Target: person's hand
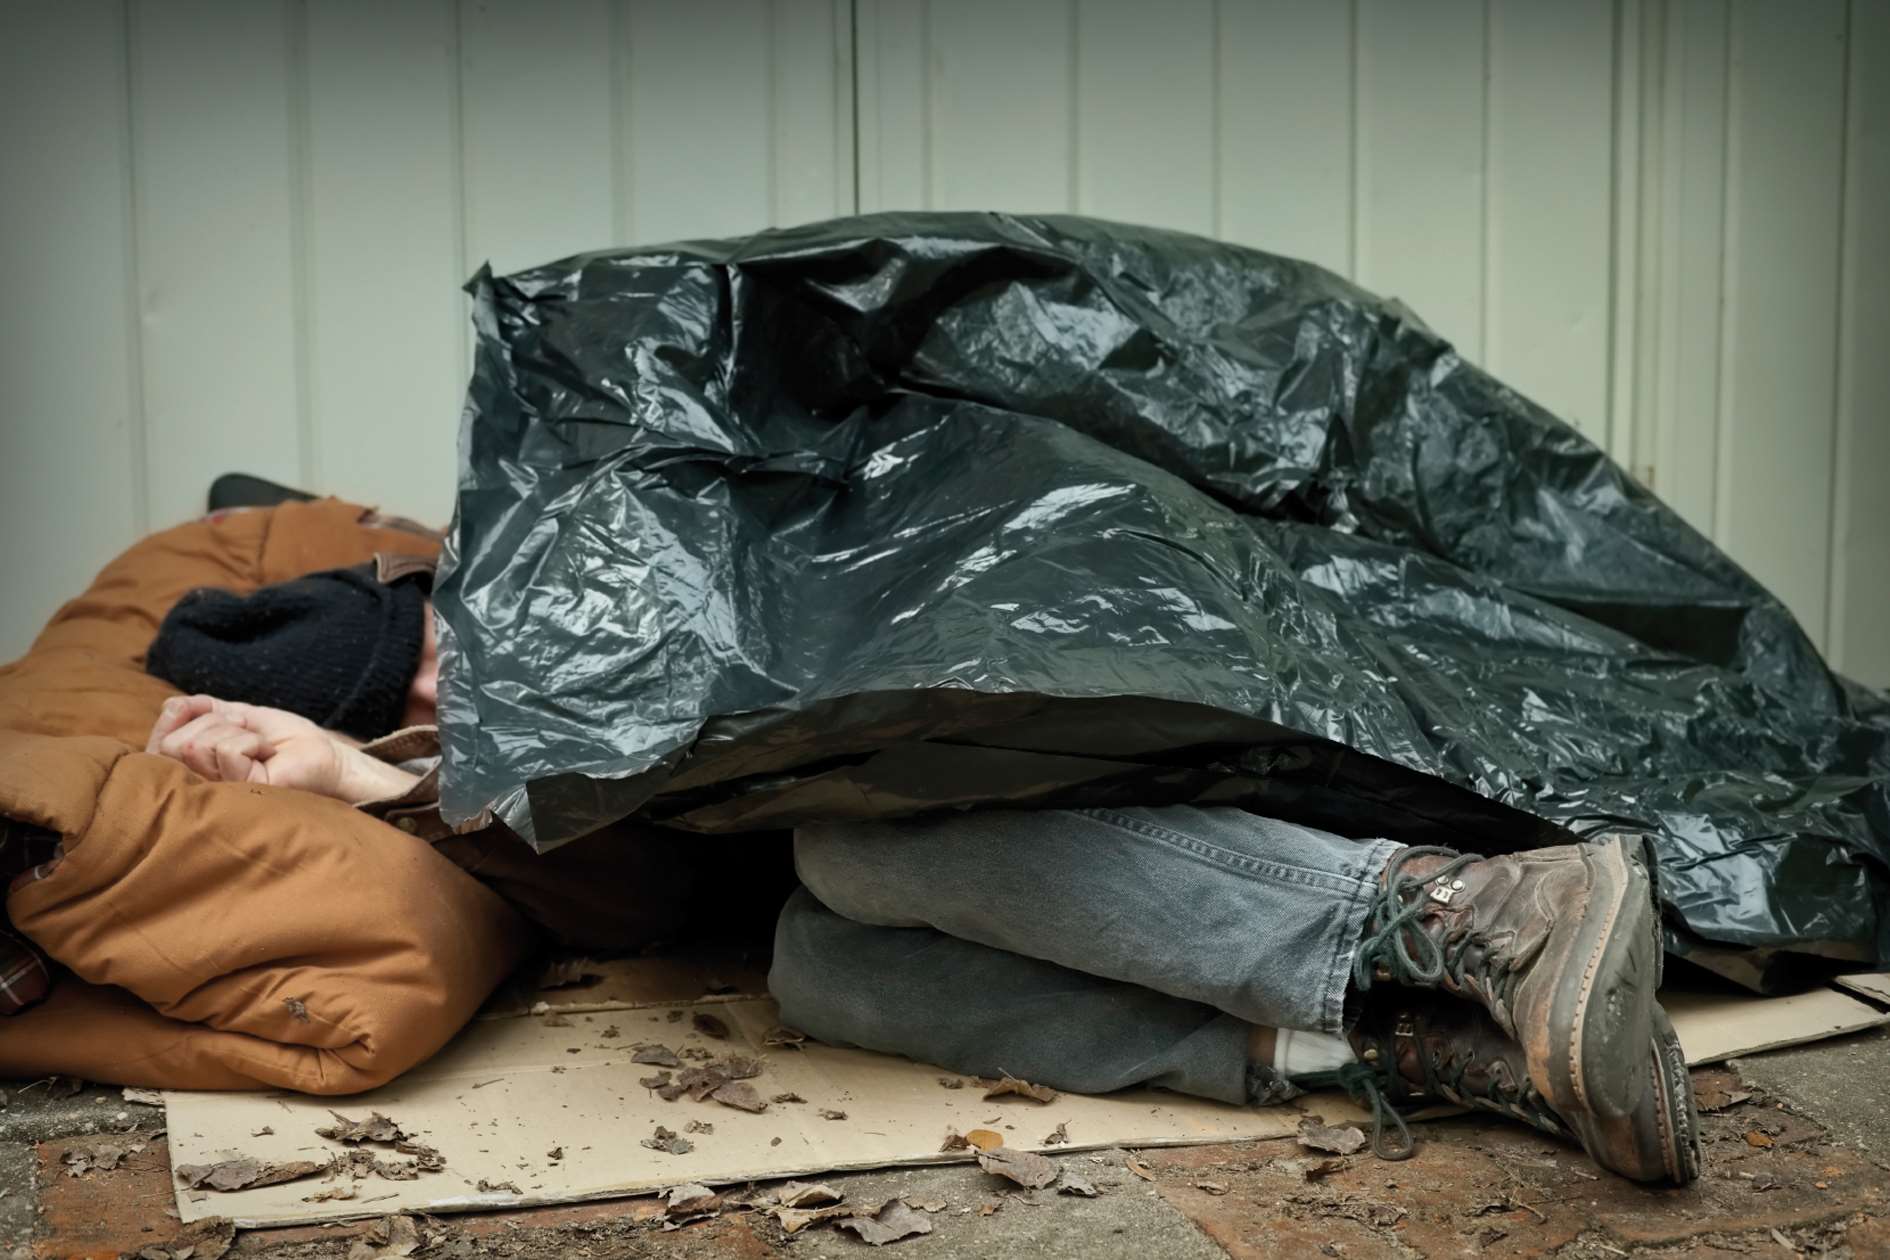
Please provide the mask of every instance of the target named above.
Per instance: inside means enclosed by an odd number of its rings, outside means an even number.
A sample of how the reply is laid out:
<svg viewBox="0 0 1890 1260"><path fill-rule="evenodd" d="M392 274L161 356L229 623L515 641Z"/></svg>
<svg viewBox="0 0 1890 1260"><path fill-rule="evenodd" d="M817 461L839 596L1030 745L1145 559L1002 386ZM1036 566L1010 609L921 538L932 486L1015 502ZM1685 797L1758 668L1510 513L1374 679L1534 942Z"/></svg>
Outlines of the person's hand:
<svg viewBox="0 0 1890 1260"><path fill-rule="evenodd" d="M197 695L167 700L150 736L145 751L177 759L207 780L245 782L310 791L354 804L397 794L414 782L414 776L370 757L339 736L298 715L284 711Z"/></svg>

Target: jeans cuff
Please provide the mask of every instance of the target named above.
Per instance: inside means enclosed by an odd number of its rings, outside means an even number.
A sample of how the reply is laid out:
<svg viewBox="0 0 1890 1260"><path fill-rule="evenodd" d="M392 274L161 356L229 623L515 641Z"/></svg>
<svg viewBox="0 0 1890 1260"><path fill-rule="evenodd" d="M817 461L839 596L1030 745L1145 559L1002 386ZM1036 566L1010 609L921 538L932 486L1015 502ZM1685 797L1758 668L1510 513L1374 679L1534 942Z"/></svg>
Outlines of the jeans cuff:
<svg viewBox="0 0 1890 1260"><path fill-rule="evenodd" d="M1343 908L1332 967L1327 979L1325 1009L1320 1031L1342 1034L1358 1020L1357 997L1352 985L1353 968L1371 910L1380 892L1384 872L1393 855L1406 846L1387 840L1376 840L1368 843L1357 872L1354 895Z"/></svg>

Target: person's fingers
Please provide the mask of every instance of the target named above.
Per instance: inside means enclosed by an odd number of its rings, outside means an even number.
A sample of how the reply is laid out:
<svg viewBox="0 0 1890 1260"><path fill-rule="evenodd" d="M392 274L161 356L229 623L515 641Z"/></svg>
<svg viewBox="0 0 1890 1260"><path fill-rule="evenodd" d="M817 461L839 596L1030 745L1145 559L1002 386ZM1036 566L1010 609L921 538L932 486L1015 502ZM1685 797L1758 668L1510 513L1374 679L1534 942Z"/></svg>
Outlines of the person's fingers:
<svg viewBox="0 0 1890 1260"><path fill-rule="evenodd" d="M268 749L262 738L253 732L236 728L231 728L217 739L212 748L217 768L216 778L225 782L246 782L252 779L260 757Z"/></svg>
<svg viewBox="0 0 1890 1260"><path fill-rule="evenodd" d="M219 744L229 738L252 734L243 728L214 713L207 713L196 718L168 736L160 743L159 753L180 761L199 775L213 779L222 778L216 750Z"/></svg>
<svg viewBox="0 0 1890 1260"><path fill-rule="evenodd" d="M212 711L218 702L212 697L205 695L176 696L165 702L149 736L145 751L149 753L158 753L163 741L188 723Z"/></svg>

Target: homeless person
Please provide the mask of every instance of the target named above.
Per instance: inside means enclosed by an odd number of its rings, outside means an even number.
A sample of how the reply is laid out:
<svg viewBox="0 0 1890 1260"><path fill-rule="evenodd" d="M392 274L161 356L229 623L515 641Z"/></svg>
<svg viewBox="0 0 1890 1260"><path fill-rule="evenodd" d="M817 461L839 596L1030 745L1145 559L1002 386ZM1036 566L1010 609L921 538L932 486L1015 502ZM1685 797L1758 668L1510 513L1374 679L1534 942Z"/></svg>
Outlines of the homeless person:
<svg viewBox="0 0 1890 1260"><path fill-rule="evenodd" d="M1442 1100L1502 1114L1581 1144L1598 1164L1637 1180L1687 1184L1700 1174L1697 1117L1680 1045L1654 997L1663 959L1643 844L1618 838L1495 858L1337 836L1230 808L980 811L943 819L802 826L792 842L799 887L779 912L771 984L784 1020L821 1039L906 1055L966 1073L1016 1072L1064 1089L1099 1093L1145 1083L1234 1103L1269 1104L1308 1088L1340 1084L1375 1107L1374 1148L1393 1159L1411 1150L1398 1105ZM274 784L338 798L426 839L502 894L556 941L586 948L632 948L677 929L676 908L741 846L744 870L777 846L766 837L721 838L621 825L539 857L496 824L455 835L437 815L438 735L431 723L437 684L427 559L381 555L372 566L321 573L242 596L211 590L187 595L166 618L148 655L148 669L191 694L168 702L147 746L210 779ZM787 885L757 879L749 911L771 914Z"/></svg>

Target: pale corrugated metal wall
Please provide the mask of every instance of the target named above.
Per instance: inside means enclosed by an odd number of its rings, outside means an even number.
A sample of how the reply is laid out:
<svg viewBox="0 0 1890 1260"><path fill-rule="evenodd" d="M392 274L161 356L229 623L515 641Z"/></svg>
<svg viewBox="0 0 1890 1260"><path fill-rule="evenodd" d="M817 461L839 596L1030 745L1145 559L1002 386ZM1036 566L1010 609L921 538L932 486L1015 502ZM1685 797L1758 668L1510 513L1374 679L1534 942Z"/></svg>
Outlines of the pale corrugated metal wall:
<svg viewBox="0 0 1890 1260"><path fill-rule="evenodd" d="M0 422L0 509L11 597L0 609L0 657L18 652L52 607L135 534L192 515L214 473L234 467L442 518L469 343L459 285L482 260L504 270L607 244L731 233L861 210L915 206L1065 210L1173 226L1311 258L1405 301L1473 358L1584 428L1785 597L1842 669L1881 684L1890 676L1890 282L1890 6L1867 0L1166 0L566 0L15 2L0 7Z"/></svg>

